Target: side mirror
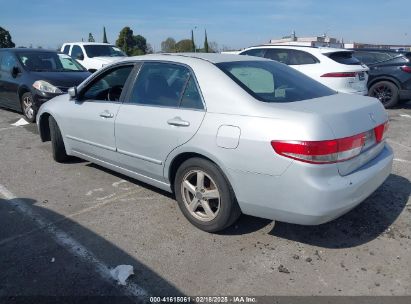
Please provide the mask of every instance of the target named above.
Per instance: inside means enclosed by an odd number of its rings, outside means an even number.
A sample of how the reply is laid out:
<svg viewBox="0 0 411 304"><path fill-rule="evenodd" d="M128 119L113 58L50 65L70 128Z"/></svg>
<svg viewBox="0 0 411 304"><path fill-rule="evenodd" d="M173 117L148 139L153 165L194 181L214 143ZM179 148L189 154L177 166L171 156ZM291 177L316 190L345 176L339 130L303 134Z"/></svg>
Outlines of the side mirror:
<svg viewBox="0 0 411 304"><path fill-rule="evenodd" d="M76 57L77 60L84 60L84 55L82 54L78 54Z"/></svg>
<svg viewBox="0 0 411 304"><path fill-rule="evenodd" d="M69 95L72 99L76 99L78 96L77 87L72 87L68 89L68 93Z"/></svg>
<svg viewBox="0 0 411 304"><path fill-rule="evenodd" d="M16 78L20 73L21 75L21 71L19 67L16 66L11 69L11 74L13 78Z"/></svg>

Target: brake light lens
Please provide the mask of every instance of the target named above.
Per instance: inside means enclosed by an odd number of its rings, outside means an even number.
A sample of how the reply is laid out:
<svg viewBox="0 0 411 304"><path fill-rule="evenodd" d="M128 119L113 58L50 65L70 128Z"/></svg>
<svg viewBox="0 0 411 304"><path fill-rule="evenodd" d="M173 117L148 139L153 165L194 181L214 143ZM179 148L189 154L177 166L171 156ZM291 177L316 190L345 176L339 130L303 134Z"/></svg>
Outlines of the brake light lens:
<svg viewBox="0 0 411 304"><path fill-rule="evenodd" d="M410 73L411 73L411 67L409 66L401 66L400 69L405 72Z"/></svg>
<svg viewBox="0 0 411 304"><path fill-rule="evenodd" d="M333 72L331 73L327 73L322 75L321 77L335 77L333 78L342 77L356 77L357 75L357 73L355 72Z"/></svg>
<svg viewBox="0 0 411 304"><path fill-rule="evenodd" d="M348 137L337 139L321 141L272 141L271 145L276 153L285 157L313 164L325 164L341 162L351 159L359 155L366 144L366 141L369 137L369 133L373 131L375 136L375 142L379 143L385 139L385 135L388 128L388 122L387 122L376 127L371 131Z"/></svg>

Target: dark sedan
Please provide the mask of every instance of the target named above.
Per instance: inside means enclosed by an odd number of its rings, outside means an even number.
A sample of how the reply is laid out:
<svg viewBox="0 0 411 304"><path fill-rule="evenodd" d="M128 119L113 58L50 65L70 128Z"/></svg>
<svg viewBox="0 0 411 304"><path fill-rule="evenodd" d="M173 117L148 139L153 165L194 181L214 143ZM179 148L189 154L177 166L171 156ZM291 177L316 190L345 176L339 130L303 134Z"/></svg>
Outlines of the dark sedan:
<svg viewBox="0 0 411 304"><path fill-rule="evenodd" d="M16 49L0 49L0 106L3 107L23 112L27 120L31 122L35 121L37 111L42 104L53 97L66 93L69 87L75 86L79 84L91 74L82 66L66 54L62 54L55 51L39 49L18 48Z"/></svg>
<svg viewBox="0 0 411 304"><path fill-rule="evenodd" d="M372 49L358 49L354 51L354 56L370 68L368 82L369 95L378 98L386 108L394 107L399 101L406 101L411 99L411 52L397 52L392 50Z"/></svg>

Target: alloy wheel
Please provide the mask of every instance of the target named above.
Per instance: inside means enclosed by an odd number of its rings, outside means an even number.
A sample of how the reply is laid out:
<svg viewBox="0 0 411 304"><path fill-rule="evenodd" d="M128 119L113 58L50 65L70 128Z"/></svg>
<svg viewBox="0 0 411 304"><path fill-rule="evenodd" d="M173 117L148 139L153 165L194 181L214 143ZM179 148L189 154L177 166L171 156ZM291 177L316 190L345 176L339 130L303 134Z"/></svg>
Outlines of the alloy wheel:
<svg viewBox="0 0 411 304"><path fill-rule="evenodd" d="M380 101L384 104L388 103L392 98L393 97L393 93L391 89L391 88L384 84L377 86L373 91L373 96L377 97Z"/></svg>
<svg viewBox="0 0 411 304"><path fill-rule="evenodd" d="M31 120L31 118L32 120L34 115L33 104L33 100L31 96L25 96L23 99L22 106L23 104L23 112L26 117Z"/></svg>
<svg viewBox="0 0 411 304"><path fill-rule="evenodd" d="M221 200L219 190L214 180L202 170L190 170L184 177L181 186L181 192L185 206L192 216L198 220L207 222L213 220L217 215L220 209Z"/></svg>

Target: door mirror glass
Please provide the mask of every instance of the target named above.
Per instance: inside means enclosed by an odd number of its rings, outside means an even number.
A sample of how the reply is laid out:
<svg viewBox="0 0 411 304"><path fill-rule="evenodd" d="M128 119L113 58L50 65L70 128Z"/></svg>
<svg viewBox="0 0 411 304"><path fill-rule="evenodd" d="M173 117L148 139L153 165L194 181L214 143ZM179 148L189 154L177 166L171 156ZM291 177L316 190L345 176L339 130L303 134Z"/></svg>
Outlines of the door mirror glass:
<svg viewBox="0 0 411 304"><path fill-rule="evenodd" d="M77 87L72 87L68 89L68 93L71 98L76 99L78 94L77 93Z"/></svg>

